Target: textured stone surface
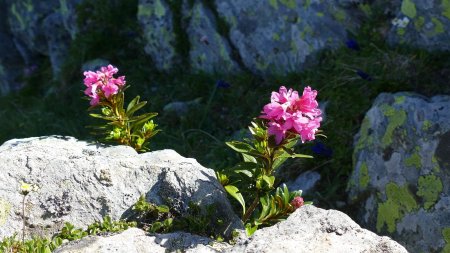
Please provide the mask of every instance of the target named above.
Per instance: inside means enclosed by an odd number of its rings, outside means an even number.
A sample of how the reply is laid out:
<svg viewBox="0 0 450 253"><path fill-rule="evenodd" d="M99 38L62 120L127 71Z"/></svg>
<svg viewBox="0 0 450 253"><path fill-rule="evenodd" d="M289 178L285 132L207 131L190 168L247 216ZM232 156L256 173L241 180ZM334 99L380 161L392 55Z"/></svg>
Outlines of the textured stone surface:
<svg viewBox="0 0 450 253"><path fill-rule="evenodd" d="M388 37L388 41L392 44L401 44L410 45L429 50L450 50L450 44L447 42L450 41L450 1L448 0L431 1L419 0L395 0L396 6L395 10L396 16L392 23ZM403 22L398 23L399 19Z"/></svg>
<svg viewBox="0 0 450 253"><path fill-rule="evenodd" d="M212 241L211 239L181 232L168 234L164 234L148 235L142 230L135 228L131 228L121 233L106 237L95 236L84 238L84 239L66 244L54 251L56 253L77 253L92 252L103 253L112 252L135 253L164 253L170 251L174 251L177 249L181 249L185 252L217 252L209 246L204 246Z"/></svg>
<svg viewBox="0 0 450 253"><path fill-rule="evenodd" d="M333 1L288 1L282 0L260 1L248 1L223 0L215 1L220 17L224 18L230 27L229 38L237 49L246 67L256 74L283 74L301 70L306 64L309 57L313 56L319 51L323 49L338 48L346 39L346 29L351 29L350 15Z"/></svg>
<svg viewBox="0 0 450 253"><path fill-rule="evenodd" d="M381 237L367 230L363 229L344 213L334 210L325 210L309 205L299 209L289 216L287 220L279 223L271 227L260 229L250 238L239 242L230 252L263 252L267 253L278 252L385 252L407 252L403 247L388 237Z"/></svg>
<svg viewBox="0 0 450 253"><path fill-rule="evenodd" d="M192 7L186 6L184 16L190 20L186 30L189 37L189 41L191 49L189 54L191 69L198 71L203 71L209 73L234 73L240 70L238 65L231 57L231 48L226 39L218 33L216 19L212 11L206 7L201 1L196 1Z"/></svg>
<svg viewBox="0 0 450 253"><path fill-rule="evenodd" d="M40 55L48 56L50 59L54 77L58 77L65 57L67 52L69 43L76 33L74 7L81 0L70 0L32 1L21 0L19 1L6 0L7 6L6 13L10 30L16 47L19 51L26 65L40 64L37 60Z"/></svg>
<svg viewBox="0 0 450 253"><path fill-rule="evenodd" d="M394 253L407 252L403 247L388 237L382 237L360 227L346 215L338 211L332 210L325 210L311 206L306 206L297 210L286 220L271 227L260 229L251 238L240 237L234 246L224 243L213 243L211 239L194 236L184 233L179 233L145 236L143 232L136 229L130 229L118 235L106 238L98 237L92 237L63 246L55 252L63 253L90 252L161 252L165 249L169 251L184 250L183 252L207 252L244 253L259 252L257 253L312 252L322 253L329 252L387 252ZM142 249L143 244L148 246Z"/></svg>
<svg viewBox="0 0 450 253"><path fill-rule="evenodd" d="M373 105L364 118L360 131L355 137L354 160L354 170L348 188L351 201L358 206L358 222L364 226L380 233L388 234L408 248L411 252L434 252L439 251L448 246L450 239L444 234L450 226L450 162L448 156L450 152L450 96L436 96L430 99L411 93L403 93L389 94L383 93L378 96Z"/></svg>
<svg viewBox="0 0 450 253"><path fill-rule="evenodd" d="M351 11L332 1L325 2L315 1L304 2L277 0L252 2L231 0L210 2L207 6L203 1L184 2L180 19L173 19L176 10L168 6L164 0L158 0L152 1L140 0L138 17L145 32L145 38L147 42L146 51L154 60L158 68L166 70L174 67L174 55L180 49L175 46L178 35L174 35L174 29L176 25L182 28L185 35L189 40L189 61L193 71L232 73L244 69L248 69L254 73L267 75L276 74L283 74L302 69L320 50L337 48L343 44L347 37L346 30L352 30L357 22L350 18Z"/></svg>
<svg viewBox="0 0 450 253"><path fill-rule="evenodd" d="M0 146L0 238L21 230L22 224L21 210L22 196L19 192L20 181L36 184L40 189L36 192L31 192L26 199L26 209L27 231L32 234L51 234L60 228L63 222L67 221L78 227L85 227L108 214L115 221L127 215L126 211L136 202L141 195L145 195L147 200L157 204L166 204L181 213L185 212L190 201L205 207L212 204L217 206L214 219L219 218L225 222L219 230L229 233L232 229L241 227L239 218L234 215L223 188L217 181L214 171L203 167L193 159L184 158L172 150L157 151L138 155L132 148L124 146L101 146L80 141L70 137L54 136L11 140Z"/></svg>
<svg viewBox="0 0 450 253"><path fill-rule="evenodd" d="M176 36L174 32L173 19L173 14L165 0L139 0L137 18L143 30L143 36L146 42L145 48L145 52L150 55L155 64L155 67L160 70L170 70L173 66L179 62L179 58L176 54L175 48Z"/></svg>

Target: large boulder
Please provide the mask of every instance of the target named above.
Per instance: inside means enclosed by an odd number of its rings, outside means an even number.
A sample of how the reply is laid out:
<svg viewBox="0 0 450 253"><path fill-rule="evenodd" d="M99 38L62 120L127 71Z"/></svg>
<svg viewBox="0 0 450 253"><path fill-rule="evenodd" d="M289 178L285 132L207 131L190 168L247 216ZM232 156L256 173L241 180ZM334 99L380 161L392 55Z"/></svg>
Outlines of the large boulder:
<svg viewBox="0 0 450 253"><path fill-rule="evenodd" d="M139 0L138 18L143 28L146 41L146 51L153 59L158 69L169 70L175 66L179 57L187 57L193 71L233 73L243 69L247 69L254 73L263 75L284 74L291 72L297 72L310 64L318 52L325 49L334 49L343 45L347 37L347 30L353 30L358 22L351 17L351 11L334 1L307 1L303 3L296 1L275 0L267 1L253 1L231 0L211 1L207 4L203 1L189 1L170 4L165 0ZM181 40L188 37L187 41Z"/></svg>
<svg viewBox="0 0 450 253"><path fill-rule="evenodd" d="M395 5L394 12L396 16L392 21L388 37L389 44L406 45L422 48L428 50L450 50L450 45L448 42L450 39L450 0L433 1L413 0L394 0Z"/></svg>
<svg viewBox="0 0 450 253"><path fill-rule="evenodd" d="M210 239L191 235L184 233L177 233L162 235L147 235L136 229L130 229L118 235L107 237L91 237L65 245L55 251L59 253L96 252L130 252L134 253L155 252L214 252L234 253L255 252L267 253L290 252L315 252L319 253L332 252L378 252L403 253L407 252L403 247L388 237L380 236L362 228L346 215L336 210L324 210L311 205L300 208L296 211L286 220L271 227L260 229L250 238L243 236L237 238L234 245L214 242Z"/></svg>
<svg viewBox="0 0 450 253"><path fill-rule="evenodd" d="M413 252L438 252L445 247L450 248L450 193L450 96L437 96L429 98L410 93L383 94L378 96L373 105L364 118L360 131L355 137L354 158L354 169L348 188L350 200L354 205L358 206L357 221L364 226L380 233L388 234L401 243L409 250Z"/></svg>
<svg viewBox="0 0 450 253"><path fill-rule="evenodd" d="M156 204L166 204L180 214L187 212L190 202L199 204L202 208L212 205L216 206L212 222L222 219L223 225L216 227L227 236L234 228L241 228L241 221L234 213L227 199L224 189L217 181L214 171L203 167L193 159L184 158L171 149L141 154L137 154L132 148L125 146L106 146L77 140L71 137L50 136L45 137L9 140L0 147L0 239L22 230L22 196L19 190L20 180L39 186L39 191L29 193L25 200L25 210L26 230L28 236L38 234L50 235L61 228L64 221L83 228L107 215L116 220L128 216L131 206L144 194L147 200Z"/></svg>
<svg viewBox="0 0 450 253"><path fill-rule="evenodd" d="M7 17L9 26L15 46L19 51L24 61L27 66L37 65L41 64L38 58L43 55L49 57L53 72L54 77L58 77L61 71L62 65L66 57L69 43L74 37L76 33L75 18L75 6L82 0L68 0L62 1L54 0L42 2L43 1L6 0L6 6L4 13Z"/></svg>

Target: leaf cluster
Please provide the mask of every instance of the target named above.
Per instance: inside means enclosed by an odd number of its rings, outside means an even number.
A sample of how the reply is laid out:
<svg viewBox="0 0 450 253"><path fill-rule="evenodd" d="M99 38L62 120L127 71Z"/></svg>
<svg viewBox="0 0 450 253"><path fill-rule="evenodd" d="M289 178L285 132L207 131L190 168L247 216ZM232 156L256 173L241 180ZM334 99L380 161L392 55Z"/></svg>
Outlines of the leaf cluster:
<svg viewBox="0 0 450 253"><path fill-rule="evenodd" d="M152 112L139 115L133 115L147 104L147 101L140 101L140 96L136 96L128 105L126 109L124 109L124 91L120 91L109 100L100 102L98 106L93 106L89 108L91 110L100 106L101 113L90 113L91 117L97 118L109 121L107 124L99 126L90 126L94 130L93 134L105 136L103 141L110 142L115 142L124 145L132 146L137 152L145 152L149 150L149 144L148 140L161 131L156 129L157 125L151 119L157 115L157 113Z"/></svg>
<svg viewBox="0 0 450 253"><path fill-rule="evenodd" d="M241 141L231 141L226 143L229 147L240 154L243 161L228 169L217 173L217 178L224 187L228 194L236 200L242 208L243 222L251 221L247 225L247 233L252 234L261 225L269 225L287 217L287 215L295 210L290 203L294 197L301 195L301 192L289 192L286 186L280 187L275 190L277 184L274 172L289 158L312 158L311 156L295 153L294 147L299 140L299 136L293 133L288 133L285 139L281 143L276 144L274 137L268 134L266 126L266 121L262 119L255 119L249 128L252 136ZM250 206L245 201L249 199L254 199Z"/></svg>

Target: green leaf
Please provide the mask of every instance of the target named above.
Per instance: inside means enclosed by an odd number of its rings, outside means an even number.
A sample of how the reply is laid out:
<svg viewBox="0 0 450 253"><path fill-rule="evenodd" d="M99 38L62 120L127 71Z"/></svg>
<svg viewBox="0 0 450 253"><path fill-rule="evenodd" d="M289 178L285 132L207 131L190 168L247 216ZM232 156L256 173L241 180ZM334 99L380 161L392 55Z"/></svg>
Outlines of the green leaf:
<svg viewBox="0 0 450 253"><path fill-rule="evenodd" d="M156 206L156 209L161 213L168 213L169 211L169 207L165 205L158 205L160 206Z"/></svg>
<svg viewBox="0 0 450 253"><path fill-rule="evenodd" d="M113 116L112 117L108 116L103 116L105 115L92 113L88 115L92 116L90 117L98 118L106 120L114 121L117 120L117 117Z"/></svg>
<svg viewBox="0 0 450 253"><path fill-rule="evenodd" d="M284 202L285 206L286 205L290 202L289 199L290 201L290 196L289 191L286 185L284 183L283 186L283 195L282 193Z"/></svg>
<svg viewBox="0 0 450 253"><path fill-rule="evenodd" d="M147 101L143 101L135 105L128 111L126 112L127 116L132 117L135 112L143 107L147 104Z"/></svg>
<svg viewBox="0 0 450 253"><path fill-rule="evenodd" d="M227 185L224 187L227 192L240 203L243 209L243 214L245 214L246 209L245 205L245 201L241 193L240 193L238 188L232 185Z"/></svg>
<svg viewBox="0 0 450 253"><path fill-rule="evenodd" d="M252 146L246 143L238 141L232 141L230 142L226 142L226 146L227 145L234 150L240 153L248 153L253 151L254 153L255 149Z"/></svg>
<svg viewBox="0 0 450 253"><path fill-rule="evenodd" d="M313 156L301 154L293 154L291 155L286 153L284 154L283 154L277 157L277 159L284 158L314 158Z"/></svg>
<svg viewBox="0 0 450 253"><path fill-rule="evenodd" d="M275 178L276 177L272 176L263 175L262 178L266 183L269 187L270 188L272 188L274 184L275 180Z"/></svg>
<svg viewBox="0 0 450 253"><path fill-rule="evenodd" d="M251 236L254 232L256 232L258 227L257 225L253 226L249 223L248 222L245 226L245 231L246 229L247 236Z"/></svg>
<svg viewBox="0 0 450 253"><path fill-rule="evenodd" d="M257 161L256 158L252 156L247 154L241 153L241 154L243 158L244 162L248 162L255 163L256 165Z"/></svg>
<svg viewBox="0 0 450 253"><path fill-rule="evenodd" d="M133 108L135 104L139 103L140 96L136 96L128 105L126 111L128 115L128 111L129 112L131 108Z"/></svg>

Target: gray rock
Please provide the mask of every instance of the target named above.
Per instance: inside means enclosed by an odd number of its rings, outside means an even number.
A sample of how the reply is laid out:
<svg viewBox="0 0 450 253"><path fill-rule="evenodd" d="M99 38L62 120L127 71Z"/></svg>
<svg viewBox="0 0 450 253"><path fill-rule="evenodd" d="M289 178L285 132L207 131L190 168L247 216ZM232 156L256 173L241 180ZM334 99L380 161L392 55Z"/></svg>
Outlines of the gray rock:
<svg viewBox="0 0 450 253"><path fill-rule="evenodd" d="M52 65L53 74L56 79L61 71L62 64L65 59L69 43L75 35L76 31L74 22L75 18L74 9L79 0L69 0L61 1L53 0L44 2L40 1L26 1L22 0L18 1L6 0L6 13L8 20L9 28L12 34L12 38L26 65L29 66L41 63L37 61L40 55L45 55L49 57Z"/></svg>
<svg viewBox="0 0 450 253"><path fill-rule="evenodd" d="M10 34L9 24L7 22L7 15L1 15L0 18L0 96L8 94L12 90L18 89L21 85L16 81L17 77L21 75L25 65L20 56L19 52L15 47L13 39ZM0 1L0 9L4 11L7 7L5 1Z"/></svg>
<svg viewBox="0 0 450 253"><path fill-rule="evenodd" d="M297 72L313 61L314 57L320 50L336 48L343 45L347 35L346 30L354 30L358 22L350 17L352 13L334 1L309 1L305 2L272 0L268 1L216 1L207 5L201 1L183 1L181 18L177 18L177 26L181 26L182 31L189 40L189 61L193 71L228 73L234 73L243 69L248 69L254 73L267 75ZM177 62L175 43L179 34L175 34L173 16L180 10L175 10L163 0L140 0L138 18L144 30L146 43L146 52L152 57L158 69L165 70L172 69Z"/></svg>
<svg viewBox="0 0 450 253"><path fill-rule="evenodd" d="M226 20L230 28L229 38L232 44L236 47L245 66L253 72L264 75L279 74L285 74L291 72L297 72L311 62L317 52L324 49L333 49L341 46L347 37L346 29L352 30L357 22L343 9L333 1L283 1L279 0L263 1L241 1L222 0L216 1L217 11L220 17Z"/></svg>
<svg viewBox="0 0 450 253"><path fill-rule="evenodd" d="M242 253L259 252L263 253L306 252L388 252L392 253L407 252L403 247L388 237L382 237L362 228L346 215L336 210L325 210L309 205L301 208L294 212L288 219L273 226L258 230L251 238L245 237L236 238L235 245L214 242L210 239L183 233L147 235L137 229L130 229L120 234L109 237L90 237L63 246L55 251L59 253L94 252L129 252L136 253L168 251L172 252L179 251L196 253L207 252Z"/></svg>
<svg viewBox="0 0 450 253"><path fill-rule="evenodd" d="M407 45L422 48L428 50L450 50L450 46L448 42L450 39L450 2L447 0L440 1L420 0L404 0L400 1L394 1L396 5L395 11L396 15L395 19L391 23L391 27L388 36L388 42L391 44Z"/></svg>
<svg viewBox="0 0 450 253"><path fill-rule="evenodd" d="M165 71L172 69L175 64L180 63L175 49L176 37L173 26L173 14L165 0L139 0L137 18L143 30L143 35L146 42L145 51L152 59L155 64L155 66L158 70Z"/></svg>
<svg viewBox="0 0 450 253"><path fill-rule="evenodd" d="M255 232L253 236L248 239L238 242L236 246L225 252L264 252L268 253L289 252L379 252L407 252L403 247L388 237L383 236L379 236L365 229L363 229L344 213L334 210L326 210L315 207L311 205L307 205L298 209L285 220L271 227L264 228Z"/></svg>
<svg viewBox="0 0 450 253"><path fill-rule="evenodd" d="M350 201L359 207L357 221L364 226L380 233L387 234L404 245L410 252L437 252L448 246L450 242L449 234L450 220L450 162L449 158L450 136L450 96L436 96L429 99L412 93L405 93L387 94L383 93L378 96L373 105L364 118L360 131L355 137L354 158L354 169L348 188Z"/></svg>
<svg viewBox="0 0 450 253"><path fill-rule="evenodd" d="M209 73L237 73L240 69L238 65L231 57L231 49L226 39L219 34L217 30L217 22L211 10L205 7L201 1L196 1L192 7L193 8L184 8L185 12L184 15L189 21L186 31L189 37L190 47L190 62L191 68L195 71L201 71Z"/></svg>
<svg viewBox="0 0 450 253"><path fill-rule="evenodd" d="M298 176L295 180L286 182L286 186L288 187L289 191L296 191L300 190L305 194L311 194L317 184L320 180L321 178L320 174L314 171L306 171Z"/></svg>
<svg viewBox="0 0 450 253"><path fill-rule="evenodd" d="M106 237L96 236L92 236L66 244L54 251L56 253L72 253L95 252L99 253L103 252L144 253L164 253L169 251L182 250L185 252L218 252L210 246L206 246L213 241L208 238L198 236L186 233L180 232L168 234L162 234L148 235L142 230L135 228L131 228L121 233Z"/></svg>
<svg viewBox="0 0 450 253"><path fill-rule="evenodd" d="M226 193L215 177L214 171L203 167L193 159L184 158L171 149L141 154L137 154L132 148L125 146L105 146L79 141L71 137L52 136L45 137L9 140L0 147L0 239L22 230L22 196L19 192L20 181L35 184L40 188L37 192L31 192L26 198L26 209L27 235L50 235L61 228L64 221L83 228L108 214L113 220L127 217L129 209L141 195L145 195L146 199L156 204L167 204L182 214L187 211L190 202L197 203L203 208L209 205L216 205L213 223L219 219L223 221L223 226L217 226L218 230L228 235L233 229L242 227L241 222L234 213L226 197Z"/></svg>

